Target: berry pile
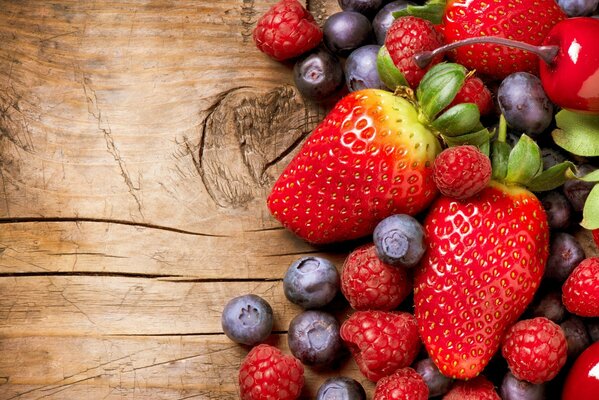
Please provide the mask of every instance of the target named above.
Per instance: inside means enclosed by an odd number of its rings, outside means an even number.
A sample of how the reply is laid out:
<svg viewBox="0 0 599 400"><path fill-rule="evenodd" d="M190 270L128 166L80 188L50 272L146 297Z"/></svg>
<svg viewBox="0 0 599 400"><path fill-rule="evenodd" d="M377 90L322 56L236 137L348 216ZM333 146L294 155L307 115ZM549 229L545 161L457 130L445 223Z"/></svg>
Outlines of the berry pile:
<svg viewBox="0 0 599 400"><path fill-rule="evenodd" d="M422 5L376 0L339 0L340 9L320 26L297 0L281 0L259 19L253 36L259 49L277 60L296 59L292 74L301 95L317 101L336 100L336 105L307 139L272 188L266 203L273 217L300 238L314 244L346 243L348 255L341 267L321 257L304 257L290 265L282 281L285 298L305 309L292 320L288 330L289 356L264 343L272 329L273 311L266 301L252 294L235 298L223 309L223 330L233 342L254 346L241 365L239 379L241 399L298 399L302 392L304 367L333 370L350 355L364 377L375 383L373 399L542 399L562 396L566 400L596 399L599 394L599 379L589 371L599 367L599 303L599 257L586 253L579 239L586 228L599 247L599 65L599 19L587 15L599 13L597 1L430 0ZM340 376L326 380L318 390L317 399L366 399L365 389L354 379ZM339 320L330 312L332 300L343 295L352 311Z"/></svg>

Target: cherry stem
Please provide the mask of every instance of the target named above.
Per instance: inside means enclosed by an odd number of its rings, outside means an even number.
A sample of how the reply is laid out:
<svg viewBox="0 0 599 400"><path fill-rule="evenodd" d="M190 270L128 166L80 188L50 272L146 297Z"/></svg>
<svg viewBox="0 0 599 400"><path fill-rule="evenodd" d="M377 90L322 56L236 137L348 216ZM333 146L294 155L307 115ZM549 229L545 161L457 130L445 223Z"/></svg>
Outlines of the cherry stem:
<svg viewBox="0 0 599 400"><path fill-rule="evenodd" d="M425 69L436 56L462 46L477 44L492 44L503 45L520 49L531 52L537 55L546 63L551 65L559 52L559 47L554 45L546 46L537 46L501 37L488 36L484 37L480 37L470 38L448 44L431 51L426 51L418 53L414 56L414 60L417 66Z"/></svg>

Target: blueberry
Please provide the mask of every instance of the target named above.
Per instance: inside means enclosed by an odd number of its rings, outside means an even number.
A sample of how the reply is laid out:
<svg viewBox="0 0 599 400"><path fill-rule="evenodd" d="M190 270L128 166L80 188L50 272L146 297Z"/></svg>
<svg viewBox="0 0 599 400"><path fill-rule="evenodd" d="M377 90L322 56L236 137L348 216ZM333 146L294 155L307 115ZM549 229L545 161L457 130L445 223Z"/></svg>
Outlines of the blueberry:
<svg viewBox="0 0 599 400"><path fill-rule="evenodd" d="M599 341L599 318L589 318L585 320L586 325L589 336L592 343Z"/></svg>
<svg viewBox="0 0 599 400"><path fill-rule="evenodd" d="M500 390L501 400L546 400L546 389L544 384L533 384L526 381L518 380L510 371L504 377Z"/></svg>
<svg viewBox="0 0 599 400"><path fill-rule="evenodd" d="M318 48L299 59L296 63L293 70L293 75L295 84L300 93L305 97L312 100L321 101L329 99L342 87L344 82L343 69L340 60L324 48Z"/></svg>
<svg viewBox="0 0 599 400"><path fill-rule="evenodd" d="M587 16L591 14L598 8L599 0L558 0L558 4L566 14L570 17Z"/></svg>
<svg viewBox="0 0 599 400"><path fill-rule="evenodd" d="M375 45L365 45L353 51L346 60L344 72L347 86L350 92L356 91L369 88L381 89L386 90L386 86L381 82L377 68L377 58L378 52L381 46Z"/></svg>
<svg viewBox="0 0 599 400"><path fill-rule="evenodd" d="M353 11L343 11L331 15L326 21L323 27L323 39L326 46L334 53L341 56L346 56L355 49L369 43L372 36L372 27L368 18L361 14Z"/></svg>
<svg viewBox="0 0 599 400"><path fill-rule="evenodd" d="M568 358L574 359L575 358L590 345L591 341L583 321L579 317L571 316L559 325L561 327L566 337L567 343Z"/></svg>
<svg viewBox="0 0 599 400"><path fill-rule="evenodd" d="M362 14L370 18L370 17L374 16L381 7L383 3L383 0L338 0L339 5L343 11L354 11Z"/></svg>
<svg viewBox="0 0 599 400"><path fill-rule="evenodd" d="M450 378L443 375L430 357L419 361L414 366L415 371L421 375L429 389L429 397L441 396L448 392L453 380Z"/></svg>
<svg viewBox="0 0 599 400"><path fill-rule="evenodd" d="M543 164L543 169L545 170L556 165L561 163L567 161L567 157L562 153L557 150L547 147L542 147L541 152Z"/></svg>
<svg viewBox="0 0 599 400"><path fill-rule="evenodd" d="M373 233L373 239L378 257L387 264L409 268L416 266L419 262L425 252L424 233L422 226L416 219L408 215L402 214L396 214L382 220L376 227Z"/></svg>
<svg viewBox="0 0 599 400"><path fill-rule="evenodd" d="M294 262L288 269L283 280L283 286L285 295L288 300L306 309L323 307L330 302L337 294L339 290L340 280L338 271L335 267L329 260L318 257L304 257Z"/></svg>
<svg viewBox="0 0 599 400"><path fill-rule="evenodd" d="M532 313L534 317L544 317L549 319L556 323L560 323L566 316L566 309L562 302L561 292L554 290L544 295L541 299L532 306Z"/></svg>
<svg viewBox="0 0 599 400"><path fill-rule="evenodd" d="M553 119L553 114L554 108L544 91L541 82L539 78L531 74L524 72L517 72L506 77L499 87L497 95L499 106L509 126L519 131L525 132L529 135L533 136L542 132L549 126Z"/></svg>
<svg viewBox="0 0 599 400"><path fill-rule="evenodd" d="M289 348L293 355L306 365L324 366L328 366L335 362L343 354L343 346L340 334L340 327L335 317L328 313L321 311L304 311L295 317L290 323L288 333L288 342Z"/></svg>
<svg viewBox="0 0 599 400"><path fill-rule="evenodd" d="M565 182L563 186L563 192L570 202L574 210L578 212L582 211L587 198L595 183L572 179ZM577 169L577 174L582 177L597 169L589 164L582 164Z"/></svg>
<svg viewBox="0 0 599 400"><path fill-rule="evenodd" d="M541 197L541 201L547 215L548 224L551 229L565 229L569 227L572 212L572 208L568 200L561 192L555 191L551 191Z"/></svg>
<svg viewBox="0 0 599 400"><path fill-rule="evenodd" d="M545 275L547 277L561 283L565 281L572 271L582 260L586 258L584 251L580 243L573 235L563 232L558 232L553 234L550 243L550 251L546 266Z"/></svg>
<svg viewBox="0 0 599 400"><path fill-rule="evenodd" d="M354 379L347 377L333 377L326 380L319 388L316 396L316 400L366 400L366 394L362 385Z"/></svg>
<svg viewBox="0 0 599 400"><path fill-rule="evenodd" d="M392 14L396 12L406 8L408 4L408 2L404 0L399 0L388 3L384 6L376 15L372 22L374 32L378 44L384 45L387 32L390 27L395 19Z"/></svg>
<svg viewBox="0 0 599 400"><path fill-rule="evenodd" d="M225 305L221 318L222 327L225 334L228 338L237 343L248 345L255 345L265 340L271 334L273 323L273 311L269 303L260 297L252 294L247 294L232 299Z"/></svg>

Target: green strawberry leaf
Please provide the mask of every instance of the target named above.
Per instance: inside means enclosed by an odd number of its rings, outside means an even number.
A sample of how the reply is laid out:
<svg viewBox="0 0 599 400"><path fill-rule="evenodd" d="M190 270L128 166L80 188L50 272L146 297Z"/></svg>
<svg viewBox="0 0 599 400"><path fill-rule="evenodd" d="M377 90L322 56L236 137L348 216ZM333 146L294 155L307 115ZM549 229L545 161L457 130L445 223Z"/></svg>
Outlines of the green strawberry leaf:
<svg viewBox="0 0 599 400"><path fill-rule="evenodd" d="M479 150L488 157L489 157L490 153L490 141L486 141L486 142L478 146Z"/></svg>
<svg viewBox="0 0 599 400"><path fill-rule="evenodd" d="M404 9L393 13L393 17L397 18L404 16L413 16L428 20L434 24L441 24L443 16L446 5L446 0L429 0L426 4L421 6L413 5L409 5Z"/></svg>
<svg viewBox="0 0 599 400"><path fill-rule="evenodd" d="M585 228L590 230L599 229L599 185L595 185L591 191L585 203L583 211L583 219L581 225Z"/></svg>
<svg viewBox="0 0 599 400"><path fill-rule="evenodd" d="M588 182L599 182L599 169L598 169L582 177L577 178L579 179Z"/></svg>
<svg viewBox="0 0 599 400"><path fill-rule="evenodd" d="M442 63L434 66L425 74L418 87L416 92L418 100L421 106L421 109L425 116L430 121L434 120L438 113L447 107L453 100L463 85L465 80L467 71L463 66L453 63Z"/></svg>
<svg viewBox="0 0 599 400"><path fill-rule="evenodd" d="M574 172L575 166L572 162L564 162L553 166L534 177L527 185L528 189L534 192L539 192L552 190L564 184L564 182L572 177Z"/></svg>
<svg viewBox="0 0 599 400"><path fill-rule="evenodd" d="M406 80L404 75L395 65L386 47L382 46L378 53L376 63L379 76L382 82L391 90L395 91L398 86L410 86Z"/></svg>
<svg viewBox="0 0 599 400"><path fill-rule="evenodd" d="M480 113L478 107L473 103L461 103L452 107L439 116L436 120L432 122L432 126L444 135L452 137L458 136L462 134L474 131L480 124Z"/></svg>
<svg viewBox="0 0 599 400"><path fill-rule="evenodd" d="M543 167L540 149L536 142L527 135L523 134L518 142L510 153L508 160L507 173L505 179L506 183L511 183L520 184L525 186L536 176Z"/></svg>
<svg viewBox="0 0 599 400"><path fill-rule="evenodd" d="M581 114L565 110L556 113L556 122L559 129L555 129L551 134L556 144L571 153L576 155L590 157L595 156L599 156L599 115L591 115Z"/></svg>
<svg viewBox="0 0 599 400"><path fill-rule="evenodd" d="M487 141L488 143L493 135L494 134L485 128L475 132L465 134L458 136L453 137L447 136L442 135L445 142L449 147L464 145L471 145L479 147L483 146Z"/></svg>
<svg viewBox="0 0 599 400"><path fill-rule="evenodd" d="M500 181L504 181L507 174L508 161L511 149L511 147L507 143L500 141L494 141L493 144L491 157L492 167L492 173L493 179Z"/></svg>

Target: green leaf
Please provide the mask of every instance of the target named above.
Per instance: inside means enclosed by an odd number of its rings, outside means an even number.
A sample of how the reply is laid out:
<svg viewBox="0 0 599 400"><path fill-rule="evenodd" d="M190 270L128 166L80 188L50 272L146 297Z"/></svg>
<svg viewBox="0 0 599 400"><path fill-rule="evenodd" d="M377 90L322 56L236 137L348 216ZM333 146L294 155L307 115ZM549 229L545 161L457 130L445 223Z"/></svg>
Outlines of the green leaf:
<svg viewBox="0 0 599 400"><path fill-rule="evenodd" d="M569 179L575 168L575 165L571 162L562 162L564 163L557 164L542 172L531 180L527 185L528 189L534 192L539 192L552 190L562 185L565 181Z"/></svg>
<svg viewBox="0 0 599 400"><path fill-rule="evenodd" d="M504 181L507 174L508 161L511 149L511 147L506 143L502 141L495 141L493 144L493 150L491 156L493 176L494 180Z"/></svg>
<svg viewBox="0 0 599 400"><path fill-rule="evenodd" d="M446 108L453 100L465 81L466 74L466 70L463 66L453 63L442 63L434 66L427 72L421 81L417 89L417 96L423 112L430 122L432 121L440 111Z"/></svg>
<svg viewBox="0 0 599 400"><path fill-rule="evenodd" d="M576 178L587 182L599 182L599 169L598 169L582 177Z"/></svg>
<svg viewBox="0 0 599 400"><path fill-rule="evenodd" d="M490 153L490 141L486 141L486 142L478 146L480 151L488 157L489 157Z"/></svg>
<svg viewBox="0 0 599 400"><path fill-rule="evenodd" d="M433 122L432 126L444 135L454 137L466 133L471 132L480 125L480 113L478 107L473 103L462 103L452 107L446 111Z"/></svg>
<svg viewBox="0 0 599 400"><path fill-rule="evenodd" d="M410 5L405 9L398 11L394 12L393 15L396 18L409 15L417 17L428 20L434 24L441 24L446 4L446 0L429 0L425 5L419 6L414 5Z"/></svg>
<svg viewBox="0 0 599 400"><path fill-rule="evenodd" d="M389 89L395 91L398 86L410 86L406 80L404 75L395 65L386 47L382 46L379 51L376 59L378 73L381 80Z"/></svg>
<svg viewBox="0 0 599 400"><path fill-rule="evenodd" d="M531 138L524 134L523 134L518 142L510 153L508 161L507 173L505 178L505 182L519 184L526 186L539 172L542 168L542 162L541 153L538 145Z"/></svg>
<svg viewBox="0 0 599 400"><path fill-rule="evenodd" d="M571 153L576 155L588 157L599 156L599 115L591 115L581 114L565 110L556 113L556 122L559 129L553 130L552 136L556 144Z"/></svg>
<svg viewBox="0 0 599 400"><path fill-rule="evenodd" d="M446 136L442 136L446 144L451 147L463 145L471 145L479 147L490 141L490 138L494 135L486 128L479 131L474 132L458 136L452 137Z"/></svg>
<svg viewBox="0 0 599 400"><path fill-rule="evenodd" d="M599 185L595 185L586 200L583 211L583 219L581 225L585 228L590 230L599 229Z"/></svg>

